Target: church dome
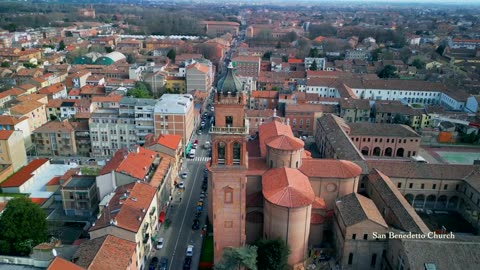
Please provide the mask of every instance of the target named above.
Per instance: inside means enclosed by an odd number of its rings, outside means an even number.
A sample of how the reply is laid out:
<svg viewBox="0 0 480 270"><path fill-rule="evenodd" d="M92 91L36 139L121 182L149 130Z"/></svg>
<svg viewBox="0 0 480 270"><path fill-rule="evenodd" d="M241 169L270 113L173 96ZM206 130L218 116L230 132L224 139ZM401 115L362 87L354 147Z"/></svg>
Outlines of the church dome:
<svg viewBox="0 0 480 270"><path fill-rule="evenodd" d="M226 94L230 91L233 96L234 95L238 92L241 92L243 89L243 85L233 71L233 66L231 62L230 62L228 66L226 75L218 81L217 87L218 91L223 93Z"/></svg>

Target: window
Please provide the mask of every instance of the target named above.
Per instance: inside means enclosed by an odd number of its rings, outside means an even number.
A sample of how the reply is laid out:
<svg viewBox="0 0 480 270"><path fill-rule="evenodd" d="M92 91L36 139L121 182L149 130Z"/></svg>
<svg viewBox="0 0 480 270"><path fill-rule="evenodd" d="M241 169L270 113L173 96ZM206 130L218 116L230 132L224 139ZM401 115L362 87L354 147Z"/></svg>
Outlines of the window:
<svg viewBox="0 0 480 270"><path fill-rule="evenodd" d="M368 239L368 234L364 234L363 239L366 240Z"/></svg>
<svg viewBox="0 0 480 270"><path fill-rule="evenodd" d="M229 204L233 203L233 189L229 187L227 187L226 189L225 187L224 194L224 203Z"/></svg>
<svg viewBox="0 0 480 270"><path fill-rule="evenodd" d="M433 184L432 187L432 189L436 189L436 184Z"/></svg>
<svg viewBox="0 0 480 270"><path fill-rule="evenodd" d="M355 240L356 238L356 234L352 234L352 239Z"/></svg>
<svg viewBox="0 0 480 270"><path fill-rule="evenodd" d="M376 264L376 260L377 256L374 252L374 254L372 254L371 265L373 268Z"/></svg>
<svg viewBox="0 0 480 270"><path fill-rule="evenodd" d="M445 184L444 186L444 190L447 190L448 188L448 184Z"/></svg>
<svg viewBox="0 0 480 270"><path fill-rule="evenodd" d="M413 183L410 183L409 186L410 189L413 188Z"/></svg>
<svg viewBox="0 0 480 270"><path fill-rule="evenodd" d="M226 116L225 119L226 126L229 127L233 126L233 117L231 116Z"/></svg>
<svg viewBox="0 0 480 270"><path fill-rule="evenodd" d="M421 187L421 189L424 189L424 185L425 186L422 182Z"/></svg>
<svg viewBox="0 0 480 270"><path fill-rule="evenodd" d="M225 160L225 146L227 145L223 142L219 142L218 145L218 150L217 148L219 164L224 164Z"/></svg>
<svg viewBox="0 0 480 270"><path fill-rule="evenodd" d="M460 190L459 189L459 185L457 183L456 187L456 191Z"/></svg>
<svg viewBox="0 0 480 270"><path fill-rule="evenodd" d="M348 262L349 265L352 265L353 261L353 253L349 253Z"/></svg>
<svg viewBox="0 0 480 270"><path fill-rule="evenodd" d="M236 142L235 142L233 146L233 159L234 165L240 165L241 153L241 147L240 143Z"/></svg>
<svg viewBox="0 0 480 270"><path fill-rule="evenodd" d="M401 183L399 183L401 182L397 183L397 188L401 188Z"/></svg>

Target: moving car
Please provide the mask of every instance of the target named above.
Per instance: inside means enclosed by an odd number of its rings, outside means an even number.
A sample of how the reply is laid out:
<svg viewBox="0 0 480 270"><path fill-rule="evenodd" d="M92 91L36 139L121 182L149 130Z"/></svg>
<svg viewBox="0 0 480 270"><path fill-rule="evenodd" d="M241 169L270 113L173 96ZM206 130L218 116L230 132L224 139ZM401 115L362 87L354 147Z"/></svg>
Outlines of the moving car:
<svg viewBox="0 0 480 270"><path fill-rule="evenodd" d="M183 268L185 270L190 270L192 261L192 258L190 257L186 257L184 261Z"/></svg>
<svg viewBox="0 0 480 270"><path fill-rule="evenodd" d="M167 270L168 266L168 259L166 257L162 257L160 261L160 270Z"/></svg>
<svg viewBox="0 0 480 270"><path fill-rule="evenodd" d="M188 257L192 257L193 255L193 250L194 246L193 245L189 245L187 246L186 255Z"/></svg>
<svg viewBox="0 0 480 270"><path fill-rule="evenodd" d="M160 238L157 242L156 249L159 250L163 248L164 242L164 238Z"/></svg>
<svg viewBox="0 0 480 270"><path fill-rule="evenodd" d="M157 257L153 257L151 261L149 266L149 270L156 270L156 269L158 265L159 259Z"/></svg>

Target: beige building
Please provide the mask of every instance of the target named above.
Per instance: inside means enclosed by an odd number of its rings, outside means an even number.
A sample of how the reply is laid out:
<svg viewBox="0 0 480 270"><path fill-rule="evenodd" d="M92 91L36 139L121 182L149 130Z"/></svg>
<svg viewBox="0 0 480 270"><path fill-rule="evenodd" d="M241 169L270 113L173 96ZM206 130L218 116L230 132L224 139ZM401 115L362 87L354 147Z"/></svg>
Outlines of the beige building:
<svg viewBox="0 0 480 270"><path fill-rule="evenodd" d="M159 220L156 188L146 183L134 182L129 184L118 187L114 194L104 207L100 209L101 215L92 225L89 231L90 239L95 239L107 235L111 235L137 244L135 250L137 257L138 265L134 269L146 269L150 252L155 248L154 242L157 237L157 231L159 228Z"/></svg>
<svg viewBox="0 0 480 270"><path fill-rule="evenodd" d="M155 135L158 136L162 134L173 134L182 136L182 144L185 145L190 139L195 128L195 121L193 97L192 95L184 94L164 94L155 105L154 112L154 119Z"/></svg>
<svg viewBox="0 0 480 270"><path fill-rule="evenodd" d="M209 65L202 63L195 63L186 67L186 76L187 92L190 93L195 90L207 92L211 89L214 78L214 74L211 63Z"/></svg>
<svg viewBox="0 0 480 270"><path fill-rule="evenodd" d="M77 156L77 148L75 138L75 130L67 119L62 121L51 121L40 127L35 130L32 135L32 139L36 147L37 155L69 156Z"/></svg>
<svg viewBox="0 0 480 270"><path fill-rule="evenodd" d="M370 118L370 114L371 110L370 105L370 100L360 99L348 98L340 100L340 114L343 119L350 123L361 122L368 122Z"/></svg>
<svg viewBox="0 0 480 270"><path fill-rule="evenodd" d="M205 21L201 23L205 26L206 32L206 34L211 37L219 37L227 33L231 33L233 36L237 36L239 30L240 24L236 22L222 21Z"/></svg>
<svg viewBox="0 0 480 270"><path fill-rule="evenodd" d="M18 130L22 132L22 134L24 141L25 149L30 149L32 146L31 136L31 132L29 122L27 117L19 117L8 115L0 115L0 130Z"/></svg>
<svg viewBox="0 0 480 270"><path fill-rule="evenodd" d="M33 131L39 127L47 123L46 108L46 104L36 101L26 101L21 103L10 108L10 114L14 116L24 117L28 117L29 120L30 130Z"/></svg>
<svg viewBox="0 0 480 270"><path fill-rule="evenodd" d="M22 131L10 130L0 130L0 164L11 164L15 172L22 167L27 164L27 159L23 137Z"/></svg>

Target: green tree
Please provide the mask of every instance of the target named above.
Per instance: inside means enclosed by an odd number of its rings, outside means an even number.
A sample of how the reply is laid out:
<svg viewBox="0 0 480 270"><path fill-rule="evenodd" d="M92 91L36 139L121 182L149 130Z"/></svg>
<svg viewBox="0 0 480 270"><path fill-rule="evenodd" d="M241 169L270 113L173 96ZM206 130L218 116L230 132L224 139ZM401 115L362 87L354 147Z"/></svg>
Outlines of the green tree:
<svg viewBox="0 0 480 270"><path fill-rule="evenodd" d="M136 58L134 54L130 53L128 55L127 53L126 59L127 63L132 64L136 62Z"/></svg>
<svg viewBox="0 0 480 270"><path fill-rule="evenodd" d="M318 67L316 61L314 60L310 66L310 68L308 68L312 71L314 71L318 70Z"/></svg>
<svg viewBox="0 0 480 270"><path fill-rule="evenodd" d="M222 258L220 262L215 265L214 270L229 270L240 269L240 267L244 267L250 270L257 270L256 262L257 258L257 246L248 246L248 245L244 247L232 248L225 249Z"/></svg>
<svg viewBox="0 0 480 270"><path fill-rule="evenodd" d="M176 55L176 51L174 48L172 49L167 53L167 57L174 63L175 63Z"/></svg>
<svg viewBox="0 0 480 270"><path fill-rule="evenodd" d="M393 118L392 123L397 124L408 124L408 120L407 117L401 114L395 114Z"/></svg>
<svg viewBox="0 0 480 270"><path fill-rule="evenodd" d="M4 254L25 256L30 254L33 247L43 242L47 241L47 229L46 214L37 204L33 203L30 199L22 197L23 198L16 198L9 201L5 210L0 219L0 252Z"/></svg>
<svg viewBox="0 0 480 270"><path fill-rule="evenodd" d="M425 62L418 58L415 58L412 63L412 66L416 67L417 69L421 69L425 68L425 64L426 66Z"/></svg>
<svg viewBox="0 0 480 270"><path fill-rule="evenodd" d="M106 46L105 49L106 53L110 53L114 51L112 47L108 46Z"/></svg>
<svg viewBox="0 0 480 270"><path fill-rule="evenodd" d="M309 55L307 56L312 57L314 58L319 57L319 53L317 48L315 47L313 48L311 48L309 52Z"/></svg>
<svg viewBox="0 0 480 270"><path fill-rule="evenodd" d="M397 72L397 68L395 66L391 65L386 65L378 74L379 77L382 78L398 78Z"/></svg>
<svg viewBox="0 0 480 270"><path fill-rule="evenodd" d="M270 60L270 58L272 54L272 53L271 51L267 51L267 53L266 51L262 57L263 60Z"/></svg>
<svg viewBox="0 0 480 270"><path fill-rule="evenodd" d="M382 53L382 49L380 48L376 48L378 49L373 50L371 54L372 61L378 61L381 53Z"/></svg>
<svg viewBox="0 0 480 270"><path fill-rule="evenodd" d="M274 240L258 240L255 244L257 247L257 264L258 270L284 270L288 269L288 257L290 253L289 247L284 241L280 239Z"/></svg>
<svg viewBox="0 0 480 270"><path fill-rule="evenodd" d="M131 96L137 98L152 98L152 93L150 87L147 83L139 81L135 83L135 87L132 89L128 90L127 95L127 96Z"/></svg>
<svg viewBox="0 0 480 270"><path fill-rule="evenodd" d="M446 47L445 45L441 45L437 47L436 52L441 55L443 55L445 51Z"/></svg>
<svg viewBox="0 0 480 270"><path fill-rule="evenodd" d="M66 46L64 40L62 40L59 42L58 51L62 51L65 50Z"/></svg>
<svg viewBox="0 0 480 270"><path fill-rule="evenodd" d="M4 68L6 68L10 67L10 63L7 61L3 61L5 62L2 62L0 66Z"/></svg>

